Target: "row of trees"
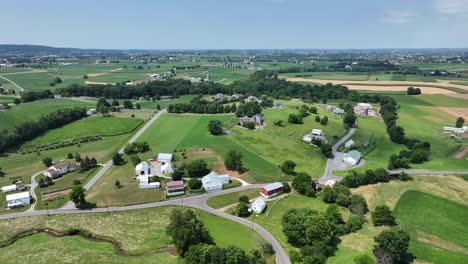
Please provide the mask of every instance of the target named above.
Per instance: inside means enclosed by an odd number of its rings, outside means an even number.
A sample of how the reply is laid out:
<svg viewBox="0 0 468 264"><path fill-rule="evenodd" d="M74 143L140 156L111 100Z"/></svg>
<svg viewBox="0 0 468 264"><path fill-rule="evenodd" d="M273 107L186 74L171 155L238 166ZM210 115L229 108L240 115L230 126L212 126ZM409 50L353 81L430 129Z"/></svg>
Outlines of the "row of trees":
<svg viewBox="0 0 468 264"><path fill-rule="evenodd" d="M9 148L14 146L18 146L27 141L31 140L49 130L61 127L65 125L83 118L86 117L86 108L75 108L73 109L61 109L50 113L42 117L37 121L29 121L22 123L16 127L13 133L8 133L5 129L0 135L0 152L2 152Z"/></svg>
<svg viewBox="0 0 468 264"><path fill-rule="evenodd" d="M409 87L407 90L407 95L420 95L421 93L421 92L420 88Z"/></svg>
<svg viewBox="0 0 468 264"><path fill-rule="evenodd" d="M179 103L175 104L170 104L168 107L168 113L187 113L210 114L229 113L235 113L237 108L235 104L230 105L224 105L217 103L200 104L194 103Z"/></svg>
<svg viewBox="0 0 468 264"><path fill-rule="evenodd" d="M136 154L138 153L142 153L146 152L150 150L149 144L145 141L143 142L134 142L127 144L124 148L124 153L128 155Z"/></svg>

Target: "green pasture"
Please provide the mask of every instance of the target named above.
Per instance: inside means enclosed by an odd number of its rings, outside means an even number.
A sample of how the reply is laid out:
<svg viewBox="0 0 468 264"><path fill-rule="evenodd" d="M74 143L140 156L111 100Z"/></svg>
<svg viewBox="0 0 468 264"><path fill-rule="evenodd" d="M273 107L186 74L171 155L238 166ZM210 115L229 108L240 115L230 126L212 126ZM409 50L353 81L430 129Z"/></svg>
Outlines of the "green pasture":
<svg viewBox="0 0 468 264"><path fill-rule="evenodd" d="M26 143L25 146L28 146L40 144L46 144L71 139L92 135L109 136L121 135L130 133L143 123L143 120L134 118L126 118L110 117L95 116L82 119L60 128L49 131L33 140Z"/></svg>
<svg viewBox="0 0 468 264"><path fill-rule="evenodd" d="M213 208L217 209L225 207L234 204L238 203L240 197L245 195L249 197L249 199L252 199L260 196L259 190L256 188L252 189L250 189L233 193L230 193L217 196L209 198L207 202L208 205Z"/></svg>
<svg viewBox="0 0 468 264"><path fill-rule="evenodd" d="M468 217L468 207L442 198L428 194L416 191L407 191L401 197L395 208L395 214L398 224L411 235L410 250L417 258L433 263L466 263L468 260L468 242L466 239L467 230L466 221Z"/></svg>
<svg viewBox="0 0 468 264"><path fill-rule="evenodd" d="M46 99L48 100L43 100L17 105L6 111L0 113L0 131L4 129L9 131L13 131L14 127L24 122L29 121L33 121L37 120L44 115L59 109L63 109L77 107L92 107L96 106L93 104L67 99Z"/></svg>
<svg viewBox="0 0 468 264"><path fill-rule="evenodd" d="M300 72L298 73L287 73L281 74L281 76L294 77L304 77L313 79L334 80L338 80L361 81L366 81L370 78L369 74L364 73L352 72Z"/></svg>

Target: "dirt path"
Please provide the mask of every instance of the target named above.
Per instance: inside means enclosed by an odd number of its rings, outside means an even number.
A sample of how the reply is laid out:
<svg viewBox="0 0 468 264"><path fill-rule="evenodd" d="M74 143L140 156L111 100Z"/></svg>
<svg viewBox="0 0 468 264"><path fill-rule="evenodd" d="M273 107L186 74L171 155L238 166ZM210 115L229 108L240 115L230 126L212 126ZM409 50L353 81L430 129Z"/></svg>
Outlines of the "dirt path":
<svg viewBox="0 0 468 264"><path fill-rule="evenodd" d="M468 92L468 86L448 83L449 84L441 83L437 83L419 82L397 81L355 81L333 80L313 79L309 78L295 77L289 77L284 79L294 82L308 82L324 84L329 83L345 85L352 90L389 91L406 91L409 86L415 86L421 89L423 93L428 94L455 94L457 93L446 89L435 87L433 86L444 86L452 88L467 90Z"/></svg>
<svg viewBox="0 0 468 264"><path fill-rule="evenodd" d="M457 159L462 159L468 152L468 147L464 147L464 149L463 149L454 155L454 158Z"/></svg>
<svg viewBox="0 0 468 264"><path fill-rule="evenodd" d="M90 77L96 77L100 76L114 72L122 70L124 68L116 68L118 69L114 69L105 71L98 73L93 73L87 74L89 78Z"/></svg>
<svg viewBox="0 0 468 264"><path fill-rule="evenodd" d="M115 83L101 82L85 81L85 84L96 85L115 85Z"/></svg>
<svg viewBox="0 0 468 264"><path fill-rule="evenodd" d="M3 73L0 75L15 75L20 74L37 73L46 73L49 71L47 70L41 70L35 69L31 69L31 70L19 72Z"/></svg>

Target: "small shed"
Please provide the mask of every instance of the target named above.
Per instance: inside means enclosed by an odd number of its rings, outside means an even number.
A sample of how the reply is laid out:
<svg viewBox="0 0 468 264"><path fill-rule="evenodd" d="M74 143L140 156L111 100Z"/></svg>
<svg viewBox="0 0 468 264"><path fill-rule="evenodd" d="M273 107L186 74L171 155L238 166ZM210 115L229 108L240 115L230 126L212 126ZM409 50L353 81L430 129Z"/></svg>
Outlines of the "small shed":
<svg viewBox="0 0 468 264"><path fill-rule="evenodd" d="M345 143L345 147L348 148L349 148L354 145L355 142L354 141L350 139L351 140L349 140Z"/></svg>
<svg viewBox="0 0 468 264"><path fill-rule="evenodd" d="M257 199L252 203L251 208L252 212L258 214L262 213L266 206L266 204L264 200L262 199Z"/></svg>
<svg viewBox="0 0 468 264"><path fill-rule="evenodd" d="M312 129L312 130L311 134L317 136L324 136L324 134L322 130L320 129Z"/></svg>

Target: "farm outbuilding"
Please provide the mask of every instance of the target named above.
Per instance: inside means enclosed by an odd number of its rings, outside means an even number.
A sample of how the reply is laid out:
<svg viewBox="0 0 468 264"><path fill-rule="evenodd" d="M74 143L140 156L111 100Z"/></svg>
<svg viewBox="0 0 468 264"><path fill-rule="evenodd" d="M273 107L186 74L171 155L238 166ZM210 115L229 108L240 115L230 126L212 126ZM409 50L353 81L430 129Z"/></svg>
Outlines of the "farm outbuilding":
<svg viewBox="0 0 468 264"><path fill-rule="evenodd" d="M204 188L206 192L221 190L223 189L223 185L229 183L230 176L228 175L220 175L214 171L212 171L207 175L202 178L202 183Z"/></svg>
<svg viewBox="0 0 468 264"><path fill-rule="evenodd" d="M159 153L157 159L158 162L171 162L173 158L173 155L168 153Z"/></svg>
<svg viewBox="0 0 468 264"><path fill-rule="evenodd" d="M270 198L280 194L284 191L284 187L282 183L278 182L275 182L264 186L260 188L260 194L266 198Z"/></svg>
<svg viewBox="0 0 468 264"><path fill-rule="evenodd" d="M151 174L151 170L148 163L146 162L140 162L140 163L136 165L135 170L136 175L149 175Z"/></svg>
<svg viewBox="0 0 468 264"><path fill-rule="evenodd" d="M175 181L167 182L166 185L166 190L167 196L171 196L175 195L184 194L185 192L185 186L183 181L181 180L179 181Z"/></svg>
<svg viewBox="0 0 468 264"><path fill-rule="evenodd" d="M3 193L5 193L15 191L17 190L17 186L15 184L11 185L3 186L1 189Z"/></svg>
<svg viewBox="0 0 468 264"><path fill-rule="evenodd" d="M22 193L18 193L7 195L6 198L8 208L23 207L21 206L29 205L30 203L30 196L29 192L20 192Z"/></svg>
<svg viewBox="0 0 468 264"><path fill-rule="evenodd" d="M346 165L350 166L354 166L359 163L359 162L361 158L361 154L359 151L353 150L344 155L343 162L347 164Z"/></svg>
<svg viewBox="0 0 468 264"><path fill-rule="evenodd" d="M258 214L262 213L266 206L266 204L264 200L262 199L257 199L252 203L251 207L251 211L257 214Z"/></svg>

